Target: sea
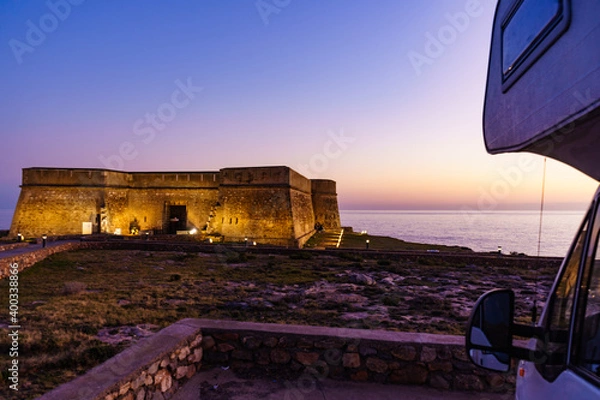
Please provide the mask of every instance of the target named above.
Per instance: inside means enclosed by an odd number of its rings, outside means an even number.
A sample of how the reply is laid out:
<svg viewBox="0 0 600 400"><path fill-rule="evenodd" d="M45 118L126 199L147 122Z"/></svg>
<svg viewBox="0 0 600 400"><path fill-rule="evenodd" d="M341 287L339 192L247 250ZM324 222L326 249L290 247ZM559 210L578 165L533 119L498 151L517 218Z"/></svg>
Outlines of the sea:
<svg viewBox="0 0 600 400"><path fill-rule="evenodd" d="M540 217L539 211L474 211L470 212L456 211L413 211L391 210L387 211L351 210L340 210L341 225L351 227L357 232L366 231L370 234L388 236L411 242L462 246L483 252L498 251L500 245L502 253L508 254L515 252L534 256L538 254L538 245ZM542 230L539 255L561 257L565 255L586 211L578 211L545 211L542 218ZM0 230L9 229L14 209L0 209Z"/></svg>
<svg viewBox="0 0 600 400"><path fill-rule="evenodd" d="M564 257L585 215L585 211L544 211L542 218L542 231L540 239L540 211L472 211L468 212L458 211L387 211L341 210L340 214L342 226L352 227L355 232L366 231L370 234L394 237L409 242L463 246L479 252L496 252L500 249L505 255L514 252L534 256L538 255L538 237L539 239L539 256Z"/></svg>

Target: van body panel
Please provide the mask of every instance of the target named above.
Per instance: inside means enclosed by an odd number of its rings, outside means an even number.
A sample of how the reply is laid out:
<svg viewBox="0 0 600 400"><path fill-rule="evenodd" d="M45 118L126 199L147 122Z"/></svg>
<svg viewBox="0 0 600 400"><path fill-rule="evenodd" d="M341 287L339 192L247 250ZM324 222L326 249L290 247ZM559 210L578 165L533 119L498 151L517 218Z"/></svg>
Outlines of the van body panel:
<svg viewBox="0 0 600 400"><path fill-rule="evenodd" d="M492 32L483 118L484 142L488 153L530 152L561 161L600 181L600 0L498 0ZM522 359L518 365L516 396L518 400L535 399L600 399L600 300L600 221L599 188L567 254L553 285L537 326L527 326L514 323L497 341L512 340L514 335L532 338L528 347L492 345L480 340L473 341L473 333L478 334L477 328L486 328L495 320L480 310L483 301L499 290L489 292L481 297L472 313L466 335L467 354L488 354L503 350L509 357ZM475 362L497 371L501 370L500 366L471 357ZM482 320L476 325L474 315ZM514 304L508 307L514 311Z"/></svg>
<svg viewBox="0 0 600 400"><path fill-rule="evenodd" d="M550 157L568 164L600 181L600 164L597 160L600 153L600 57L600 1L550 0L500 0L497 6L492 34L483 119L484 139L487 151L493 154L511 152L526 151ZM528 52L523 51L521 64L515 63L514 68L506 68L506 50L510 47L507 32L513 19L519 23L524 18L517 18L521 9L530 4L539 7L555 7L560 4L561 14L556 17L558 22L548 19L547 32L540 30L537 46L534 42ZM523 34L531 33L525 29Z"/></svg>
<svg viewBox="0 0 600 400"><path fill-rule="evenodd" d="M561 373L555 381L549 382L542 377L532 362L520 361L518 369L523 368L524 372L524 377L517 375L515 399L522 400L538 399L542 400L589 399L596 399L600 398L600 390L595 386L573 371L568 369Z"/></svg>

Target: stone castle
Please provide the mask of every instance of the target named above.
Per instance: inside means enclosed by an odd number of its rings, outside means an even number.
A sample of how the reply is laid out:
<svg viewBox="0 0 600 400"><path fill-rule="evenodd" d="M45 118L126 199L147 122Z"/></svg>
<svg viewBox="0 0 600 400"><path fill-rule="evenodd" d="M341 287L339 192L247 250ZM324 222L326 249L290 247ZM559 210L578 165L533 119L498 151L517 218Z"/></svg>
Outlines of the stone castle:
<svg viewBox="0 0 600 400"><path fill-rule="evenodd" d="M193 232L223 237L225 241L241 241L248 240L259 243L301 247L321 225L324 229L340 229L340 221L335 180L308 179L287 166L271 167L227 168L212 172L128 172L98 169L23 168L21 191L9 234L14 237L20 234L30 237L101 233L124 234L147 232L171 234Z"/></svg>

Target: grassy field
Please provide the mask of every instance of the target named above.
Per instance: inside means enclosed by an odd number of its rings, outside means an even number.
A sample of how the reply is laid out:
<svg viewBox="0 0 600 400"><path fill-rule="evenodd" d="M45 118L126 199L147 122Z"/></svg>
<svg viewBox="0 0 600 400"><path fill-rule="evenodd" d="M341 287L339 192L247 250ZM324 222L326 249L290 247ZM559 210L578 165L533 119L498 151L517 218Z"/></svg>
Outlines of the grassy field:
<svg viewBox="0 0 600 400"><path fill-rule="evenodd" d="M461 334L470 307L481 293L496 286L514 287L534 278L531 270L511 271L520 280L511 280L506 270L491 271L487 268L424 259L419 262L401 262L391 255L388 259L365 259L354 253L341 253L335 256L301 251L278 254L251 254L223 249L217 253L192 253L92 250L57 254L22 272L19 279L20 301L19 321L22 326L19 351L20 373L20 392L16 395L5 386L0 386L0 398L28 399L33 398L103 362L136 340L135 336L120 335L124 327L143 327L155 331L185 317L242 320L247 321ZM0 283L0 321L8 321L7 303L8 281L3 279ZM7 335L0 336L0 364L7 365L9 344ZM540 271L542 287L547 287L556 270ZM101 341L100 331L113 340ZM6 384L6 371L3 367L1 381Z"/></svg>
<svg viewBox="0 0 600 400"><path fill-rule="evenodd" d="M399 239L383 236L378 236L349 231L345 229L339 248L344 249L366 249L368 240L368 249L372 250L395 251L421 251L434 250L448 252L473 252L466 247L416 243L408 242ZM320 232L312 236L310 240L306 243L305 247L309 248L326 246L329 247L336 247L331 244L336 242L339 235L338 233L324 232Z"/></svg>

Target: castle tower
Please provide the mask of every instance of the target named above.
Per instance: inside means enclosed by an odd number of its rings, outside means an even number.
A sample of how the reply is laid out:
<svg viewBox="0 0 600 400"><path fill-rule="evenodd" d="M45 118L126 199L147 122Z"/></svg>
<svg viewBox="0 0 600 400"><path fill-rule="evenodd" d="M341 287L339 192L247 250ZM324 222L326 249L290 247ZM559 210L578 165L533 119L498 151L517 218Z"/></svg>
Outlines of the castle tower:
<svg viewBox="0 0 600 400"><path fill-rule="evenodd" d="M311 184L309 180L288 167L226 168L220 171L221 180L219 191L219 210L217 214L215 227L227 240L242 241L246 239L260 243L264 243L300 247L310 238L314 229L314 217L311 198Z"/></svg>
<svg viewBox="0 0 600 400"><path fill-rule="evenodd" d="M336 190L336 182L332 180L318 179L313 179L311 182L312 202L315 218L315 222L321 225L325 230L332 229L340 229L341 225Z"/></svg>

